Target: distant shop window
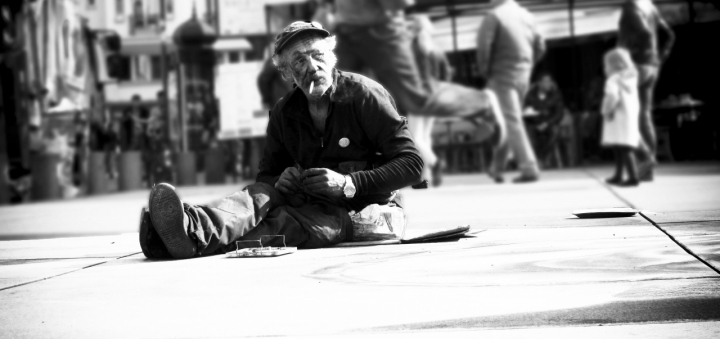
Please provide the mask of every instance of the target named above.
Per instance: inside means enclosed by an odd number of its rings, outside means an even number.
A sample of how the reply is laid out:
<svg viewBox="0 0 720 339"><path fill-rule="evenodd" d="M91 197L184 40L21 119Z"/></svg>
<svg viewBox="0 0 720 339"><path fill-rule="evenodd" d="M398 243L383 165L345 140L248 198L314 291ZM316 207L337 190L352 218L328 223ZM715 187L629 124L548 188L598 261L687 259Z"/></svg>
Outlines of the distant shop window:
<svg viewBox="0 0 720 339"><path fill-rule="evenodd" d="M151 59L151 80L161 80L162 78L162 60L161 56L157 55L158 56L152 56Z"/></svg>
<svg viewBox="0 0 720 339"><path fill-rule="evenodd" d="M132 0L132 13L130 14L131 20L131 34L135 35L140 34L155 34L159 32L163 11L167 9L167 5L163 10L161 0Z"/></svg>
<svg viewBox="0 0 720 339"><path fill-rule="evenodd" d="M115 21L117 22L121 22L124 20L125 8L125 0L116 0L114 1L115 7Z"/></svg>
<svg viewBox="0 0 720 339"><path fill-rule="evenodd" d="M240 52L238 51L230 51L229 54L229 63L239 63L240 61Z"/></svg>
<svg viewBox="0 0 720 339"><path fill-rule="evenodd" d="M172 20L174 16L174 1L172 0L164 0L165 4L165 10L164 15L167 20Z"/></svg>
<svg viewBox="0 0 720 339"><path fill-rule="evenodd" d="M127 81L131 80L131 61L129 56L125 56L116 54L107 57L108 72L108 76L116 79L120 81Z"/></svg>

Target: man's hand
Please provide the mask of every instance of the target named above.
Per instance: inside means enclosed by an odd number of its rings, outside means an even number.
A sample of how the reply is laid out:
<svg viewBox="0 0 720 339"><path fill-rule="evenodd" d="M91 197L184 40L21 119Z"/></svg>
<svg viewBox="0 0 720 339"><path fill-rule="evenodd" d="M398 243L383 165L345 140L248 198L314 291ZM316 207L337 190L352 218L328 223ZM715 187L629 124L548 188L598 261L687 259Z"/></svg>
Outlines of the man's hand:
<svg viewBox="0 0 720 339"><path fill-rule="evenodd" d="M293 194L303 190L303 186L301 182L301 175L299 171L294 167L287 167L283 172L274 186L279 192L286 194Z"/></svg>
<svg viewBox="0 0 720 339"><path fill-rule="evenodd" d="M343 196L343 188L345 184L345 177L341 174L325 168L313 168L305 170L302 174L302 185L304 185L306 191L314 193L321 194L332 197L339 197Z"/></svg>

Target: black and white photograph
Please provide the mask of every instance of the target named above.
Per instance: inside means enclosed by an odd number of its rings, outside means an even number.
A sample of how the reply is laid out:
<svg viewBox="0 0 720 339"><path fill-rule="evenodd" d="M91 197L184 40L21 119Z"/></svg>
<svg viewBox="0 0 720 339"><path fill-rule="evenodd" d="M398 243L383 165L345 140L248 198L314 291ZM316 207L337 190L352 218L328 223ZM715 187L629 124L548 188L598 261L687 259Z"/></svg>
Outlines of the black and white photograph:
<svg viewBox="0 0 720 339"><path fill-rule="evenodd" d="M0 339L56 338L720 338L720 0L4 0L0 5Z"/></svg>

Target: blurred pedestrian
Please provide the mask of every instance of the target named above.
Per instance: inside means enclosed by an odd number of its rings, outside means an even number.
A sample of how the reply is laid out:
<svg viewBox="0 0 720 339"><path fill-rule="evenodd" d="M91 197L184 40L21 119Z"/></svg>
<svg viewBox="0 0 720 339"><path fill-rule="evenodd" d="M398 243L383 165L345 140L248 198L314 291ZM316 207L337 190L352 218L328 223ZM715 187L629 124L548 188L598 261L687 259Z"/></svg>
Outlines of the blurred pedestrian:
<svg viewBox="0 0 720 339"><path fill-rule="evenodd" d="M338 69L353 72L362 72L368 69L372 70L376 80L388 90L397 104L402 115L421 112L430 93L423 86L413 53L411 37L407 29L403 9L413 4L415 0L335 0L335 30L337 38L336 54L338 58Z"/></svg>
<svg viewBox="0 0 720 339"><path fill-rule="evenodd" d="M493 8L484 18L477 37L477 45L478 69L481 76L488 80L488 87L497 95L506 123L509 143L494 150L493 163L489 172L490 176L497 182L503 182L502 174L510 149L518 162L521 174L514 182L519 183L538 181L540 171L522 120L522 104L528 89L533 66L543 55L545 51L544 41L535 27L533 15L513 0L492 0Z"/></svg>
<svg viewBox="0 0 720 339"><path fill-rule="evenodd" d="M538 158L540 162L547 162L559 139L560 125L565 113L565 108L562 95L557 85L550 74L544 73L539 76L537 83L531 87L525 100L524 120L528 134Z"/></svg>
<svg viewBox="0 0 720 339"><path fill-rule="evenodd" d="M415 14L409 17L408 24L409 29L412 34L412 49L418 69L423 88L429 93L435 92L438 87L438 81L451 81L451 67L444 53L436 48L431 34L433 29L431 21L426 15ZM423 158L425 165L423 174L424 178L432 178L432 186L440 186L441 180L442 162L432 150L432 131L435 120L434 116L413 115L410 111L409 123L408 127Z"/></svg>
<svg viewBox="0 0 720 339"><path fill-rule="evenodd" d="M114 179L118 177L117 165L116 164L116 159L121 150L120 136L122 131L121 122L112 115L110 115L105 127L105 141L103 149L105 154L104 160L107 174L110 179Z"/></svg>
<svg viewBox="0 0 720 339"><path fill-rule="evenodd" d="M261 71L257 79L257 84L264 110L268 111L274 107L277 102L293 88L292 84L284 80L283 79L281 74L273 64L272 58L267 58L264 63Z"/></svg>
<svg viewBox="0 0 720 339"><path fill-rule="evenodd" d="M131 99L131 105L123 113L122 121L121 144L123 151L134 150L141 150L146 143L146 133L150 115L149 111L142 105L142 100L139 94L134 94Z"/></svg>
<svg viewBox="0 0 720 339"><path fill-rule="evenodd" d="M643 141L638 153L644 159L640 167L639 179L643 181L653 181L653 168L657 162L655 158L657 143L652 117L653 95L660 71L660 67L669 55L675 40L674 32L664 20L651 0L627 0L622 6L621 16L619 21L618 46L626 48L631 56L639 75L638 83L640 100L640 129ZM661 40L659 34L664 34Z"/></svg>
<svg viewBox="0 0 720 339"><path fill-rule="evenodd" d="M641 138L639 124L640 104L637 85L638 75L628 51L622 48L617 48L608 52L604 57L605 70L607 78L602 106L603 121L602 146L613 148L615 155L615 162L616 166L614 176L605 180L609 184L623 186L637 186L639 182L634 152L641 143ZM627 170L627 179L623 180L623 169Z"/></svg>
<svg viewBox="0 0 720 339"><path fill-rule="evenodd" d="M87 171L88 145L88 136L89 128L86 119L83 115L83 113L78 111L74 117L74 132L72 146L74 150L72 165L72 182L74 186L81 187L84 183Z"/></svg>

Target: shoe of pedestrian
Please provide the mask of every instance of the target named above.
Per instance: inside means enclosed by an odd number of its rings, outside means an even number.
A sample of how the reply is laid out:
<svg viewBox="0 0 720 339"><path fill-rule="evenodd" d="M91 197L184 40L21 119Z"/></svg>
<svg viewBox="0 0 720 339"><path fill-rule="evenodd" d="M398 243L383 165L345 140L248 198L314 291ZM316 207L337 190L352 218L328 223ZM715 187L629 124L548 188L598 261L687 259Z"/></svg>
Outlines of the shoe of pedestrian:
<svg viewBox="0 0 720 339"><path fill-rule="evenodd" d="M149 210L146 208L142 208L141 213L139 236L139 241L143 254L149 259L171 259L172 257L159 235L152 225Z"/></svg>
<svg viewBox="0 0 720 339"><path fill-rule="evenodd" d="M604 179L606 183L612 185L617 185L621 183L622 181L622 179L618 177L611 177L611 178Z"/></svg>
<svg viewBox="0 0 720 339"><path fill-rule="evenodd" d="M637 179L629 179L616 184L620 187L634 187L639 186L640 181Z"/></svg>
<svg viewBox="0 0 720 339"><path fill-rule="evenodd" d="M151 219L151 223L159 235L172 257L176 259L184 259L193 257L196 253L197 245L195 241L191 239L187 232L187 228L184 221L185 215L182 203L173 186L165 183L161 183L154 186L151 191L149 201L149 207Z"/></svg>
<svg viewBox="0 0 720 339"><path fill-rule="evenodd" d="M645 162L639 166L638 175L638 177L639 181L646 182L650 182L654 180L654 167L652 163L650 162Z"/></svg>
<svg viewBox="0 0 720 339"><path fill-rule="evenodd" d="M488 175L495 183L500 184L504 182L504 178L502 175L502 174L495 172L491 170L488 170L487 173Z"/></svg>
<svg viewBox="0 0 720 339"><path fill-rule="evenodd" d="M524 174L520 176L514 179L513 178L513 183L530 183L535 182L539 180L539 176L535 175L526 175Z"/></svg>
<svg viewBox="0 0 720 339"><path fill-rule="evenodd" d="M431 176L432 186L437 187L441 185L442 183L442 173L443 167L442 160L439 160L432 166L431 171Z"/></svg>

